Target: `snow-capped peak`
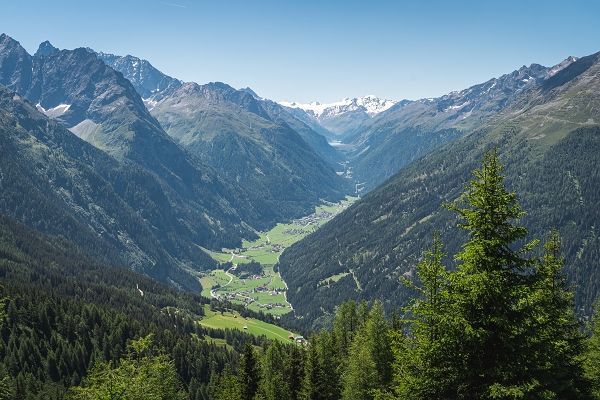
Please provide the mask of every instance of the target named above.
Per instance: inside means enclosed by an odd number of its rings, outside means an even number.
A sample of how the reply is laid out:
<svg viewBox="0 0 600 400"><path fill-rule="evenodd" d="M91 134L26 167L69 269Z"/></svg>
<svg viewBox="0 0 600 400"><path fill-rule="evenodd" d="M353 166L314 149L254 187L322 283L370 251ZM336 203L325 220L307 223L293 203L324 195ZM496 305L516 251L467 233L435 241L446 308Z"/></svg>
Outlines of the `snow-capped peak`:
<svg viewBox="0 0 600 400"><path fill-rule="evenodd" d="M321 117L323 114L328 115L337 115L363 108L368 115L373 116L390 108L397 103L397 101L391 100L383 100L373 95L368 95L361 98L345 98L338 102L323 104L316 101L308 104L293 102L281 101L279 104L286 107L303 109L304 111L311 112L317 117Z"/></svg>

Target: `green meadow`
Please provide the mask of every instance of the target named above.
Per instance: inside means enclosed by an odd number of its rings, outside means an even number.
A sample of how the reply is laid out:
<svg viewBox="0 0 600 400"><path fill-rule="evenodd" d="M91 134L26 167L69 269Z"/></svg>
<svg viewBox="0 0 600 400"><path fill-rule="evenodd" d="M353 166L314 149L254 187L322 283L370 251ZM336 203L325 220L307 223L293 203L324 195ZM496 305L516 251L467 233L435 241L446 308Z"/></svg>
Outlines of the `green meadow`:
<svg viewBox="0 0 600 400"><path fill-rule="evenodd" d="M223 329L227 328L232 329L236 329L250 333L256 336L263 335L270 339L275 339L283 342L290 341L289 336L291 332L295 337L297 334L277 326L251 318L243 318L236 312L224 312L222 315L221 312L214 312L210 310L209 306L205 306L205 315L200 322L201 325L210 328Z"/></svg>
<svg viewBox="0 0 600 400"><path fill-rule="evenodd" d="M202 294L211 298L211 287L220 286L213 294L233 302L246 304L249 309L277 315L281 315L291 311L291 307L285 298L285 291L287 287L278 274L272 270L280 255L285 249L314 231L330 220L359 198L347 196L345 200L338 203L329 203L316 207L314 214L288 223L280 223L268 232L258 232L259 238L253 242L243 241L241 249L225 249L221 252L209 252L213 258L223 264L229 262L235 265L254 261L260 263L263 267L263 278L257 279L240 279L222 269L212 271L203 275L200 279L203 289ZM269 291L261 291L260 287L267 287ZM276 306L277 303L284 306Z"/></svg>

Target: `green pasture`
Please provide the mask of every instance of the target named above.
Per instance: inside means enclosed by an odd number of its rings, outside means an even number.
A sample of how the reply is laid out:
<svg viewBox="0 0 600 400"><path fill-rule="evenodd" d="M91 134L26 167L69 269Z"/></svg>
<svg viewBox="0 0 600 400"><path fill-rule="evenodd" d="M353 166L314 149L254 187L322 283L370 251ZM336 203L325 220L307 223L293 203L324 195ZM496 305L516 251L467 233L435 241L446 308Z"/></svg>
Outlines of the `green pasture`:
<svg viewBox="0 0 600 400"><path fill-rule="evenodd" d="M279 256L280 252L273 252L275 245L280 245L287 248L330 220L321 220L307 226L300 226L293 223L279 223L267 233L260 232L257 240L250 242L244 240L241 247L246 250L240 253L262 264L276 264ZM337 204L329 203L315 207L315 214L320 214L324 211L334 214L346 208L359 198L347 196L346 199ZM230 261L232 255L224 256L216 252L217 256L213 255L214 258L223 262ZM299 231L303 230L303 233L291 234L283 232L290 229ZM263 246L263 250L250 250L249 248ZM235 263L239 259L235 258L232 262Z"/></svg>
<svg viewBox="0 0 600 400"><path fill-rule="evenodd" d="M332 276L322 280L318 283L318 286L324 285L328 285L332 282L336 282L340 280L342 278L350 274L349 272L344 272Z"/></svg>
<svg viewBox="0 0 600 400"><path fill-rule="evenodd" d="M265 335L267 338L279 340L283 342L287 342L291 341L288 337L290 332L280 327L275 326L262 321L250 318L243 318L236 312L224 312L222 316L220 312L212 312L207 305L205 308L205 316L200 322L201 325L206 327L218 329L223 329L227 328L232 329L236 329L250 333L256 336Z"/></svg>

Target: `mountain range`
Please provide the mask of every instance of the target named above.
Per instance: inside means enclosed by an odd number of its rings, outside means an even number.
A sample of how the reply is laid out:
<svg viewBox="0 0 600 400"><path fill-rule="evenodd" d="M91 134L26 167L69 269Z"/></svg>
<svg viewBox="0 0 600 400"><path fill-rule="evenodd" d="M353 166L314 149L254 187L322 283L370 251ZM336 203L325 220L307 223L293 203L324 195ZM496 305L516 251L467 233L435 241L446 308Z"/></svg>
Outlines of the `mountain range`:
<svg viewBox="0 0 600 400"><path fill-rule="evenodd" d="M392 100L382 100L373 95L368 95L361 98L346 98L338 102L325 104L314 102L307 104L283 101L279 103L285 107L299 119L307 122L314 126L316 124L320 126L319 130L332 140L342 140L354 127L387 110L399 102Z"/></svg>
<svg viewBox="0 0 600 400"><path fill-rule="evenodd" d="M324 198L332 200L343 196L343 181L328 163L314 155L307 144L294 132L284 132L305 151L302 161L312 161L311 169L306 171L291 162L282 170L288 178L279 177L279 186L266 193L228 178L227 171L218 171L178 144L149 112L141 97L129 80L86 49L59 50L44 42L34 56L29 55L18 42L3 34L0 38L0 73L5 121L6 161L19 178L4 181L3 196L8 198L0 211L43 231L63 235L106 262L126 266L184 288L198 288L197 279L190 276L190 271L215 268L216 263L202 250L240 247L242 238L253 239L257 230L264 230L279 221L298 216L309 211ZM271 200L307 184L301 179L308 173L329 185L315 188L305 196L280 204ZM251 99L247 92L234 92ZM27 182L27 190L17 188ZM171 80L171 87L177 86L177 81ZM57 220L71 220L68 225Z"/></svg>
<svg viewBox="0 0 600 400"><path fill-rule="evenodd" d="M170 77L135 56L118 56L89 49L61 50L44 41L33 56L8 35L0 35L0 212L44 233L63 236L105 265L126 266L184 290L199 291L197 272L218 266L204 251L234 248L280 222L313 212L316 204L340 199L352 192L361 194L362 200L281 255L278 267L288 286L287 298L294 305L294 320L314 329L329 325L336 306L345 300L382 300L387 310L406 303L412 294L401 283L401 277L414 277L414 267L429 244L433 231L438 231L449 255L458 252L465 235L456 228L457 218L439 205L457 199L485 151L498 146L509 189L516 190L527 215L521 219L533 237L541 238L554 226L561 232L567 272L572 283L579 285L576 300L581 313L588 316L600 282L597 239L598 213L600 110L599 54L580 58L570 57L552 68L534 64L480 84L433 99L391 101L369 96L328 104L279 103L260 97L251 88L236 89L222 82L199 84ZM452 268L450 256L444 261Z"/></svg>
<svg viewBox="0 0 600 400"><path fill-rule="evenodd" d="M345 182L335 172L339 159L336 152L322 137L305 125L290 116L281 116L286 113L279 107L271 102L260 100L245 90L237 90L220 82L201 85L192 82L182 83L169 77L141 73L138 66L147 65L148 70L154 71L149 63L131 56L122 57L98 53L102 60L141 88L149 97L142 97L149 111L176 142L204 162L222 172L249 192L254 192L261 202L282 219L308 214L319 201L339 199L345 191ZM169 87L152 89L159 82L169 82Z"/></svg>

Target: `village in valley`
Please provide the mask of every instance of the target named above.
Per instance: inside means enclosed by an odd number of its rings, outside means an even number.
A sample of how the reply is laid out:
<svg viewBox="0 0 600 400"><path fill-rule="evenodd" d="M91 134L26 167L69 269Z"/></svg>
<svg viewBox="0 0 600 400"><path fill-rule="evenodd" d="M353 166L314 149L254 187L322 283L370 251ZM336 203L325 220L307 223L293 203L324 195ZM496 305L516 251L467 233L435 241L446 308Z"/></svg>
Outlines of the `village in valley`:
<svg viewBox="0 0 600 400"><path fill-rule="evenodd" d="M357 199L349 197L339 203L328 203L316 208L315 213L286 224L279 224L267 233L259 233L260 238L252 242L244 242L240 249L224 249L219 253L210 253L213 257L222 263L224 269L218 269L205 274L201 277L200 281L203 287L203 295L244 305L251 310L274 314L278 316L292 311L292 305L286 301L287 286L276 269L276 265L280 254L288 247L314 231L353 203ZM246 271L249 267L253 271Z"/></svg>
<svg viewBox="0 0 600 400"><path fill-rule="evenodd" d="M286 312L292 309L285 299L285 288L281 287L274 288L273 281L272 270L268 268L269 276L263 275L251 275L244 278L234 277L224 286L211 290L211 296L220 300L225 300L243 302L245 306L253 308L253 305L260 310L267 311L276 308L287 308ZM230 273L236 270L236 265L226 272ZM231 289L226 287L232 285ZM218 289L221 293L216 293ZM279 277L280 284L282 282ZM264 282L268 279L268 283Z"/></svg>

